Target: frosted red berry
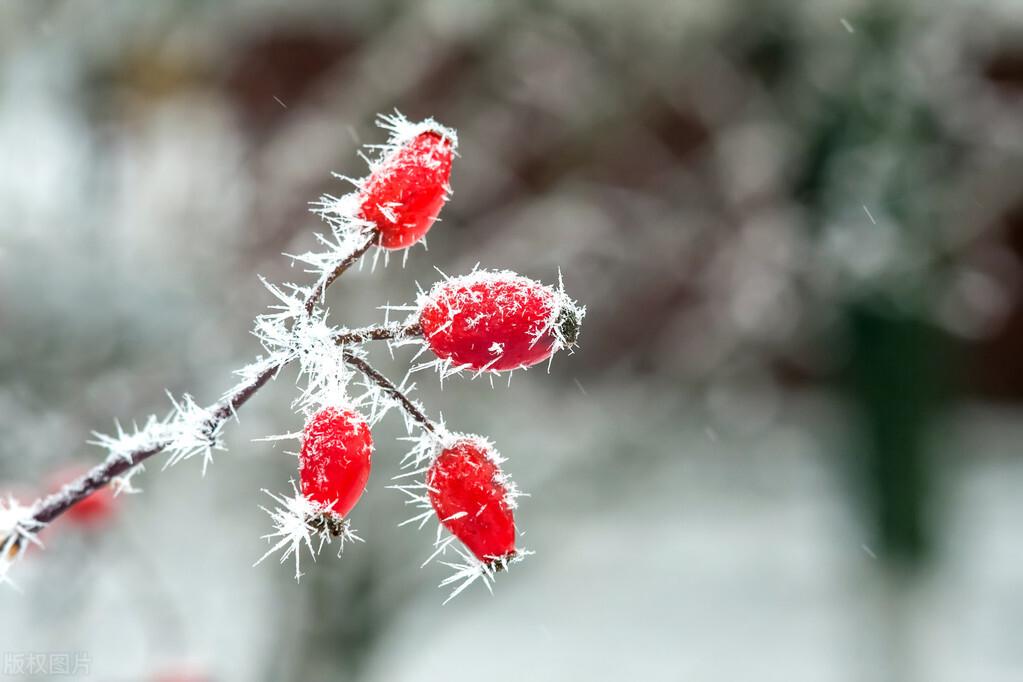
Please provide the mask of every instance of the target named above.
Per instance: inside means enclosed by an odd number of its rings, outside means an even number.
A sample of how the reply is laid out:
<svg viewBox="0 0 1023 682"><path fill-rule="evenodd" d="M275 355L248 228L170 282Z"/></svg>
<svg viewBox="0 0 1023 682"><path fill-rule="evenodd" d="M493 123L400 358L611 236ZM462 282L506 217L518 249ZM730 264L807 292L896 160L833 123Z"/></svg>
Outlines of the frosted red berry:
<svg viewBox="0 0 1023 682"><path fill-rule="evenodd" d="M455 536L480 560L488 563L506 559L515 553L515 523L507 489L498 466L493 459L488 445L478 439L466 438L458 441L440 453L429 468L426 479L431 505L443 525Z"/></svg>
<svg viewBox="0 0 1023 682"><path fill-rule="evenodd" d="M329 507L334 514L345 516L355 505L364 491L371 471L372 440L369 425L356 411L346 409L325 408L314 415L306 424L300 455L300 480L301 492L306 498Z"/></svg>
<svg viewBox="0 0 1023 682"><path fill-rule="evenodd" d="M359 217L373 224L379 233L379 244L386 249L401 249L415 244L426 234L435 221L449 194L449 182L454 151L453 138L437 126L437 130L428 128L395 148L375 167L372 173L363 183L359 193L360 205Z"/></svg>
<svg viewBox="0 0 1023 682"><path fill-rule="evenodd" d="M557 350L574 344L578 334L582 312L562 292L513 273L478 272L438 283L424 299L421 305L419 319L423 334L432 351L439 357L476 370L502 371L531 366L547 359Z"/></svg>

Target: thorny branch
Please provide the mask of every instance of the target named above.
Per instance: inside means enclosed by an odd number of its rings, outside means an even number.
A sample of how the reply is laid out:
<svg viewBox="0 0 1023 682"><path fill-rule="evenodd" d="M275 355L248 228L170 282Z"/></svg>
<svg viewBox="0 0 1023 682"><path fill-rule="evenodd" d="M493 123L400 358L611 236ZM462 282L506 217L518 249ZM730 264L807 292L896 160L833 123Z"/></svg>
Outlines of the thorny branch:
<svg viewBox="0 0 1023 682"><path fill-rule="evenodd" d="M307 315L311 316L316 305L320 300L326 289L339 277L365 254L379 238L377 230L369 231L366 241L346 258L339 263L329 275L318 282L308 296L305 302L305 310Z"/></svg>
<svg viewBox="0 0 1023 682"><path fill-rule="evenodd" d="M36 503L32 520L41 526L49 523L73 506L126 472L165 450L171 445L170 441L163 441L126 452L112 454L79 478ZM249 382L208 408L209 417L202 426L202 432L212 444L223 424L258 391L291 361L285 361L267 366ZM337 334L333 339L338 346L360 344L369 341L408 338L419 335L423 332L417 323L407 325L393 324L366 327ZM344 358L393 397L428 431L435 433L434 425L399 388L374 369L365 361L345 350ZM377 235L375 231L370 233L366 241L341 262L311 290L304 304L307 315L312 315L316 304L322 297L326 289L376 243Z"/></svg>
<svg viewBox="0 0 1023 682"><path fill-rule="evenodd" d="M367 341L388 340L393 340L405 338L410 338L422 335L422 327L417 323L410 323L406 325L393 324L377 325L348 331L333 338L338 346L360 344Z"/></svg>

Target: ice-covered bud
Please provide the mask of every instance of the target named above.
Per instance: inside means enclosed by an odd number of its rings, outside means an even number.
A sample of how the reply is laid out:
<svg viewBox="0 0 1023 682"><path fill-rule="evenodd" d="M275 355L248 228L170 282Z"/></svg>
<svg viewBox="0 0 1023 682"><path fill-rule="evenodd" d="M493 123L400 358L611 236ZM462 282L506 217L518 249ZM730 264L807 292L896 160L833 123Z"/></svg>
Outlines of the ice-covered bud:
<svg viewBox="0 0 1023 682"><path fill-rule="evenodd" d="M379 244L386 249L399 249L411 246L423 238L435 221L450 192L449 182L456 142L454 133L430 120L414 125L402 119L394 121L394 135L381 160L375 164L369 177L362 181L359 193L359 218L372 224L379 232Z"/></svg>
<svg viewBox="0 0 1023 682"><path fill-rule="evenodd" d="M310 418L305 427L300 455L300 490L305 498L322 506L329 521L348 514L364 492L371 471L372 443L370 428L364 418L353 410L329 407L320 411Z"/></svg>
<svg viewBox="0 0 1023 682"><path fill-rule="evenodd" d="M419 322L428 345L438 357L478 371L501 371L527 367L546 360L557 351L575 345L584 311L562 291L511 272L478 271L468 275L439 282L419 302Z"/></svg>
<svg viewBox="0 0 1023 682"><path fill-rule="evenodd" d="M481 561L487 564L503 565L516 554L513 490L499 467L497 457L486 440L464 436L442 451L431 464L426 479L430 502L440 522Z"/></svg>

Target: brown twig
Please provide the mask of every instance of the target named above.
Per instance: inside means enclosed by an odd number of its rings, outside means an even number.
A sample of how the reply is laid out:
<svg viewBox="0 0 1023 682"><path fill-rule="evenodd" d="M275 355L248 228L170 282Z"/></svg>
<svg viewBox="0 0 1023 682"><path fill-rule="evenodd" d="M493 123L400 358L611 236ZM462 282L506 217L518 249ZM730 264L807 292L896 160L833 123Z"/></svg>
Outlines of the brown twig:
<svg viewBox="0 0 1023 682"><path fill-rule="evenodd" d="M348 351L344 351L343 356L345 362L359 370L365 376L383 389L386 393L399 402L403 409L427 431L436 436L438 427L425 415L421 408L417 405L392 382L386 377L376 370L365 360Z"/></svg>
<svg viewBox="0 0 1023 682"><path fill-rule="evenodd" d="M385 340L416 337L422 334L421 324L417 322L406 325L392 324L381 326L372 326L348 331L333 337L338 346L344 345L359 344L369 341Z"/></svg>
<svg viewBox="0 0 1023 682"><path fill-rule="evenodd" d="M317 283L306 299L305 308L307 315L311 315L315 306L329 286L365 254L377 241L379 237L377 231L373 230L367 234L367 239L362 245L340 263L336 267L328 276Z"/></svg>

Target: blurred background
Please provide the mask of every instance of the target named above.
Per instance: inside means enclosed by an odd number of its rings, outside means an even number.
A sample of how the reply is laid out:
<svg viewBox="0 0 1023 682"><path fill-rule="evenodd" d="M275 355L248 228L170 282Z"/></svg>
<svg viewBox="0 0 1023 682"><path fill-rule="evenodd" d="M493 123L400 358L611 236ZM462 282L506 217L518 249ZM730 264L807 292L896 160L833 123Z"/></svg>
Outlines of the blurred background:
<svg viewBox="0 0 1023 682"><path fill-rule="evenodd" d="M477 585L443 608L445 567L419 568L433 536L395 524L408 516L398 493L385 489L405 448L396 415L377 427L374 478L352 521L367 540L337 560L326 552L296 586L289 567L253 563L266 549L265 489L287 492L296 459L258 437L299 429L292 373L261 392L225 430L228 447L203 480L196 461L160 473L158 462L135 480L144 493L55 524L13 573L21 591L0 590L0 664L33 654L70 653L88 662L78 673L102 680L627 680L942 681L1023 679L1023 412L1023 3L952 0L400 2L128 2L6 0L0 6L0 486L27 500L101 458L88 434L168 410L164 388L212 403L258 350L250 321L272 301L256 279L302 280L281 253L304 251L321 225L307 206L321 194L347 191L330 173L364 174L358 145L383 141L373 117L396 109L458 128L461 144L443 220L407 264L350 273L329 293L333 320L355 325L382 320L380 305L412 302L416 286L483 264L554 282L560 266L569 292L589 308L578 352L491 388L486 380L420 378L417 396L454 429L491 435L509 460L506 469L529 494L516 517L535 556L499 578L494 595ZM409 357L373 350L379 368L400 379Z"/></svg>

